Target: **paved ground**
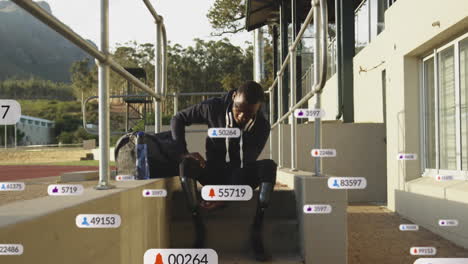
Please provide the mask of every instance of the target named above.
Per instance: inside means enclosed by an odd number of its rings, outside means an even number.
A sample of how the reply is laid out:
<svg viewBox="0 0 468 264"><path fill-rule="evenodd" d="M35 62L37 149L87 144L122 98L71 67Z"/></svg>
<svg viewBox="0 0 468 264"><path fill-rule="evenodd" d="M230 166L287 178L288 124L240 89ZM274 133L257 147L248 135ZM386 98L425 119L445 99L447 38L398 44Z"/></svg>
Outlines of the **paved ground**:
<svg viewBox="0 0 468 264"><path fill-rule="evenodd" d="M412 264L419 257L410 255L409 251L412 246L431 246L437 248L437 255L432 257L439 258L468 258L468 250L457 246L449 241L442 238L421 227L419 231L411 232L405 232L399 231L399 224L406 224L411 222L388 210L384 207L372 205L352 205L348 207L348 239L349 243L348 254L348 264Z"/></svg>

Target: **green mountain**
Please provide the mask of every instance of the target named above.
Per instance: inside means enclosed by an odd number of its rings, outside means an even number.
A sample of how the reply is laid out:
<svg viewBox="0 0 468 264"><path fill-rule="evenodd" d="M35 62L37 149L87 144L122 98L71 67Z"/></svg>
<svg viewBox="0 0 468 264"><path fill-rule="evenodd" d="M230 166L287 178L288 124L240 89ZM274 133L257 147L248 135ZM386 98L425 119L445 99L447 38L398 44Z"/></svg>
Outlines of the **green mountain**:
<svg viewBox="0 0 468 264"><path fill-rule="evenodd" d="M0 1L0 80L15 76L22 77L36 76L48 80L63 82L70 82L70 75L69 70L73 62L89 56L83 51L28 13L11 1ZM52 14L49 4L43 1L39 1L38 4L45 10Z"/></svg>

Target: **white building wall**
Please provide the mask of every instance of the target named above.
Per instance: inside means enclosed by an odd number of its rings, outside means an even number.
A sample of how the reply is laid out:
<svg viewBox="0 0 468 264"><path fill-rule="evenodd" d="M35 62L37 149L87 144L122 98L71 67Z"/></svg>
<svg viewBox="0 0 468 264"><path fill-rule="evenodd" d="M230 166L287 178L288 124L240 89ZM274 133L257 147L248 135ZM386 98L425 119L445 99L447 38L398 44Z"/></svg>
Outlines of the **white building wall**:
<svg viewBox="0 0 468 264"><path fill-rule="evenodd" d="M18 143L21 145L36 145L51 144L54 140L53 136L54 130L53 125L54 127L54 122L48 120L42 119L26 116L22 116L20 122L17 123L17 129L24 133L25 135L22 141Z"/></svg>
<svg viewBox="0 0 468 264"><path fill-rule="evenodd" d="M385 29L354 57L354 110L356 123L381 123L385 120L383 116L382 71L386 70L386 113L387 127L386 131L387 139L387 180L388 208L395 211L395 190L405 190L406 182L421 177L421 161L403 162L397 160L397 154L402 152L411 153L417 153L421 157L420 149L421 145L420 118L420 63L421 59L438 47L463 34L468 32L468 0L447 0L442 2L435 0L398 0L385 11ZM327 113L324 120L334 120L336 115L337 93L336 75L326 82L322 99L322 107ZM313 106L316 99L312 98L309 102L309 107ZM327 114L333 112L335 116Z"/></svg>

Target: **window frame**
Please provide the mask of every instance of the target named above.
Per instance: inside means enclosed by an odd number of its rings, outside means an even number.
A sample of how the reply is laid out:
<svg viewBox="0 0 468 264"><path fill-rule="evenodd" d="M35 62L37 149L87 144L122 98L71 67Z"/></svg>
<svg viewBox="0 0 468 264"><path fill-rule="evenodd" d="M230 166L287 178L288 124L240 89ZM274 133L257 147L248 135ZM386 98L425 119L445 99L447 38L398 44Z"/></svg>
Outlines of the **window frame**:
<svg viewBox="0 0 468 264"><path fill-rule="evenodd" d="M468 39L468 32L439 47L434 49L432 53L425 55L420 61L420 110L421 158L420 162L422 170L422 177L434 177L437 175L452 175L457 179L468 180L468 168L462 168L462 156L463 152L462 148L461 121L461 110L460 55L460 42L464 40ZM455 120L456 154L456 170L452 170L440 169L440 100L440 69L439 65L440 53L449 48L452 48L454 53L454 72L455 106ZM434 65L434 92L435 96L434 100L435 108L435 125L436 129L435 134L436 168L427 168L427 159L428 152L426 144L427 140L426 138L427 134L426 128L427 122L426 118L427 100L425 81L426 77L425 64L429 59L433 59Z"/></svg>

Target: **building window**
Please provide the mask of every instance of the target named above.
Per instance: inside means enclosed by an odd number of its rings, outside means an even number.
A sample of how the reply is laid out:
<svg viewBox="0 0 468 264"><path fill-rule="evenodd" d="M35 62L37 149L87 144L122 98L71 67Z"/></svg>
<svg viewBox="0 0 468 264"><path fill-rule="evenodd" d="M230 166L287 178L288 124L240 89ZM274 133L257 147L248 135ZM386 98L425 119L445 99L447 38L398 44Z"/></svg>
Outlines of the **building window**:
<svg viewBox="0 0 468 264"><path fill-rule="evenodd" d="M40 122L38 121L34 121L34 124L38 126L40 125Z"/></svg>
<svg viewBox="0 0 468 264"><path fill-rule="evenodd" d="M28 124L33 124L33 120L28 120Z"/></svg>
<svg viewBox="0 0 468 264"><path fill-rule="evenodd" d="M380 34L385 28L385 12L394 1L380 0L364 0L361 4L355 11L355 52L356 54L364 48Z"/></svg>
<svg viewBox="0 0 468 264"><path fill-rule="evenodd" d="M460 76L460 88L461 90L460 95L461 125L461 146L462 166L462 170L468 170L468 107L468 38L460 42L459 46Z"/></svg>
<svg viewBox="0 0 468 264"><path fill-rule="evenodd" d="M46 127L46 123L45 122L41 122L41 126Z"/></svg>
<svg viewBox="0 0 468 264"><path fill-rule="evenodd" d="M461 175L468 170L468 110L467 106L468 100L468 34L467 34L438 49L435 49L433 54L423 59L422 66L423 76L422 89L424 106L422 115L424 134L424 167L427 173L432 174L432 170L436 173L452 173L456 176Z"/></svg>

